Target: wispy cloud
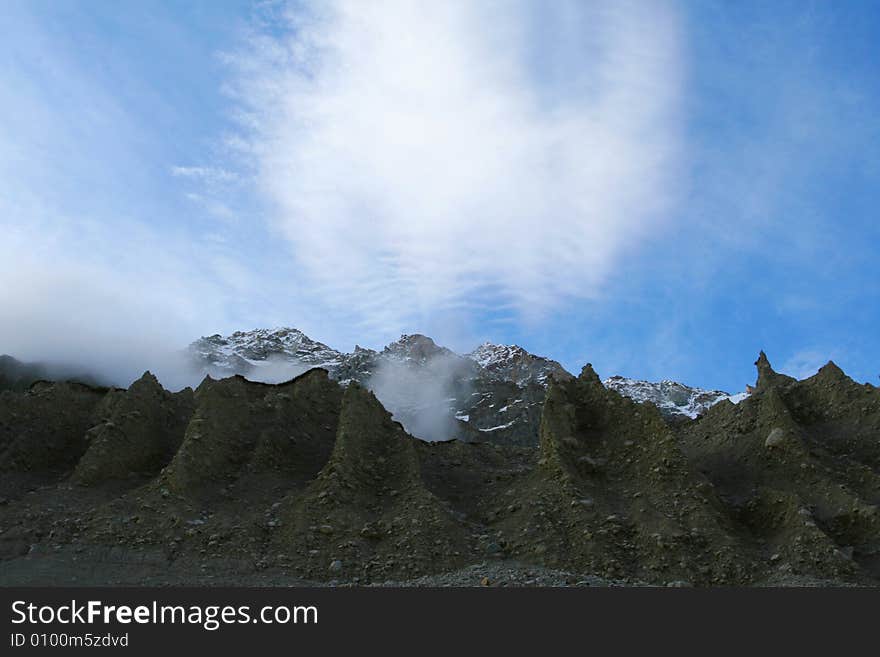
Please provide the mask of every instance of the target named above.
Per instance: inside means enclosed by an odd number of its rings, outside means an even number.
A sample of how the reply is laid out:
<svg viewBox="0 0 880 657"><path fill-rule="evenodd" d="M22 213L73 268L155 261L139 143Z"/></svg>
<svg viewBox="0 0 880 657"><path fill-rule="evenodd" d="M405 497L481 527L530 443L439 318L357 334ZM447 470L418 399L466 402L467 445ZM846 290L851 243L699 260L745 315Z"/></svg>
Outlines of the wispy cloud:
<svg viewBox="0 0 880 657"><path fill-rule="evenodd" d="M9 7L4 17L15 28L0 46L0 276L0 351L22 359L76 364L117 384L127 384L148 368L160 374L165 385L177 386L194 383L182 370L178 349L222 320L241 295L233 283L243 278L224 261L237 251L200 234L201 212L190 212L182 222L162 183L169 178L163 166L170 151L153 122L154 96L131 107L116 87L100 76L103 70L70 32L53 32L60 24L39 17L39 8L21 4ZM181 169L177 175L209 174L217 179L218 171Z"/></svg>
<svg viewBox="0 0 880 657"><path fill-rule="evenodd" d="M183 178L199 180L209 184L215 184L235 182L240 179L237 173L216 167L194 166L172 166L170 170L173 176Z"/></svg>
<svg viewBox="0 0 880 657"><path fill-rule="evenodd" d="M656 231L662 214L676 200L682 67L677 14L664 3L430 3L401 1L372 3L338 2L291 5L268 30L255 32L248 48L228 58L238 74L230 86L244 126L242 144L280 232L291 242L295 258L320 305L349 311L357 321L390 331L424 322L427 316L488 305L536 313L573 299L591 297L614 268L626 268L624 254Z"/></svg>
<svg viewBox="0 0 880 657"><path fill-rule="evenodd" d="M8 352L21 359L79 365L117 384L126 385L148 368L157 373L170 388L196 383L193 374L186 371L178 350L202 329L205 314L216 317L222 313L221 299L228 298L223 285L217 285L215 272L205 275L203 267L191 262L177 244L141 226L116 224L116 229L126 237L113 243L115 254L103 252L112 236L98 225L93 233L82 221L54 218L49 222L32 226L6 226L0 245L0 302L4 319L0 324L0 353Z"/></svg>

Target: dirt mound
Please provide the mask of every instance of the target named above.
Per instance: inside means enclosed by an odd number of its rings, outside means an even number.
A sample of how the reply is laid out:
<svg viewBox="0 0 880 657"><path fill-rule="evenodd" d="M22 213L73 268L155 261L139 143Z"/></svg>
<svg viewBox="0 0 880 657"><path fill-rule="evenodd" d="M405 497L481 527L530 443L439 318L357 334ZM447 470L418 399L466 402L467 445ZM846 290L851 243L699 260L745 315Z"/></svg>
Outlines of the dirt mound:
<svg viewBox="0 0 880 657"><path fill-rule="evenodd" d="M210 580L206 560L240 573L261 573L274 558L267 552L281 499L302 490L326 464L333 447L343 390L321 370L312 370L291 381L277 385L254 383L239 377L216 381L207 378L194 394L188 391L174 395L156 389L151 376L144 377L127 395L114 394L101 403L104 418L138 409L144 418L148 409L169 442L152 433L148 449L129 454L115 454L108 439L101 451L86 456L72 481L82 484L81 473L89 473L95 481L110 480L109 473L124 470L173 440L178 446L170 461L142 486L132 488L129 479L121 485L84 488L63 484L62 501L41 502L35 507L12 509L21 524L42 525L34 529L62 546L69 541L102 559L112 559L107 572L114 572L119 559L130 560L136 568L144 559L174 564L178 570L190 568ZM124 451L130 444L131 434L122 440L114 430L112 445ZM182 428L159 422L188 416ZM77 497L88 498L90 502L76 505ZM104 492L102 503L95 501Z"/></svg>
<svg viewBox="0 0 880 657"><path fill-rule="evenodd" d="M488 526L504 513L507 507L515 501L510 498L511 485L529 475L535 466L538 454L534 448L502 446L492 443L474 443L455 441L429 443L417 443L423 481L426 487L434 494L448 503L458 516L470 524L473 531L483 534Z"/></svg>
<svg viewBox="0 0 880 657"><path fill-rule="evenodd" d="M283 527L277 542L278 548L310 578L356 576L366 581L410 574L441 571L463 563L463 556L467 549L465 533L447 506L426 488L422 479L416 440L406 433L369 391L353 383L345 391L332 455L315 480L302 495L286 501L281 513Z"/></svg>
<svg viewBox="0 0 880 657"><path fill-rule="evenodd" d="M726 402L714 407L701 419L680 429L682 446L692 463L712 481L739 524L757 544L769 577L779 573L848 579L880 575L880 459L880 392L872 386L856 384L831 363L804 382L774 375L765 355L758 360L759 378L754 395L736 406Z"/></svg>
<svg viewBox="0 0 880 657"><path fill-rule="evenodd" d="M165 391L151 372L147 372L126 390L110 391L97 408L102 421L87 431L88 449L79 461L73 476L78 483L91 484L110 479L124 479L138 474L154 476L166 465L177 451L183 439L185 429L194 410L193 391L188 388L176 394Z"/></svg>
<svg viewBox="0 0 880 657"><path fill-rule="evenodd" d="M292 484L305 482L314 477L329 457L337 424L341 394L338 384L329 380L326 371L314 369L286 383L276 385L255 383L238 376L217 381L207 378L195 392L196 409L187 426L182 444L171 462L161 475L157 484L184 495L215 495L235 484L239 478L275 474L289 478Z"/></svg>
<svg viewBox="0 0 880 657"><path fill-rule="evenodd" d="M516 501L499 524L512 555L554 567L562 567L612 578L623 576L656 582L685 581L704 584L745 580L750 561L707 481L692 470L659 412L653 405L640 405L604 387L589 364L575 381L554 384L549 390L541 425L540 457L537 468L510 495Z"/></svg>
<svg viewBox="0 0 880 657"><path fill-rule="evenodd" d="M260 582L443 583L495 573L514 584L539 581L529 573L553 573L553 581L670 584L877 584L880 578L880 391L854 382L831 363L805 382L776 374L762 353L754 395L737 405L721 401L698 420L669 425L652 404L639 404L605 388L589 365L576 380L552 383L540 418L540 448L454 441L427 443L409 436L369 391L353 383L344 389L319 369L277 386L236 378L204 381L195 392L169 393L148 373L127 390L102 390L75 384L38 383L25 393L0 392L0 560L0 581L24 582L30 568L44 580L71 583L82 574L90 582Z"/></svg>
<svg viewBox="0 0 880 657"><path fill-rule="evenodd" d="M792 377L775 372L772 367L768 358L765 352L761 351L758 358L754 364L758 371L758 376L755 388L759 391L772 387L785 387L798 381Z"/></svg>
<svg viewBox="0 0 880 657"><path fill-rule="evenodd" d="M95 410L107 391L77 383L36 382L25 393L6 391L0 394L0 471L32 474L39 479L54 479L74 468L87 449L86 431L94 424Z"/></svg>

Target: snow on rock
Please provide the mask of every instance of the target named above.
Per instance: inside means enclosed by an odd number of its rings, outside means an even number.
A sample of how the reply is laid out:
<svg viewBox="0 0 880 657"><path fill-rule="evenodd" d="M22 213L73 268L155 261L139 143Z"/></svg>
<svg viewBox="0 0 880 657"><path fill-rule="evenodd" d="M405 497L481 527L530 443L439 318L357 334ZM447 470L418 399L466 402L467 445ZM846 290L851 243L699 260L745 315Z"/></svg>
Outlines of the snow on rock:
<svg viewBox="0 0 880 657"><path fill-rule="evenodd" d="M532 354L519 346L485 343L463 356L436 344L431 338L418 334L406 334L379 351L356 346L353 352L343 353L312 339L294 327L238 331L228 336L214 335L201 338L189 346L189 356L203 374L219 377L241 374L251 379L274 383L287 380L315 366L328 370L330 377L344 385L356 382L373 390L379 399L410 432L427 439L489 440L500 443L525 445L537 443L537 432L546 389L552 380L567 380L573 376L554 360ZM719 401L729 398L734 404L748 396L694 388L672 381L650 382L615 376L604 381L605 386L637 401L654 403L669 418L694 418Z"/></svg>
<svg viewBox="0 0 880 657"><path fill-rule="evenodd" d="M725 399L737 403L748 397L748 393L741 393L734 395L718 390L708 390L692 387L673 381L651 382L616 376L603 380L604 386L638 402L650 402L656 405L661 412L670 417L685 417L693 419L704 413L707 409Z"/></svg>
<svg viewBox="0 0 880 657"><path fill-rule="evenodd" d="M485 433L506 429L512 426L516 422L512 421L505 424L491 427L487 428L482 428L478 430Z"/></svg>
<svg viewBox="0 0 880 657"><path fill-rule="evenodd" d="M542 357L533 355L518 345L498 345L486 342L467 355L491 376L523 386L533 383L544 386L548 384L551 377L556 377L560 379L569 379L573 377L558 362Z"/></svg>
<svg viewBox="0 0 880 657"><path fill-rule="evenodd" d="M213 375L228 376L233 374L252 375L259 372L260 368L285 363L302 370L317 367L332 369L341 365L344 355L322 343L313 340L297 329L291 328L277 328L246 331L237 331L225 337L218 334L201 338L189 346L190 356L208 373Z"/></svg>

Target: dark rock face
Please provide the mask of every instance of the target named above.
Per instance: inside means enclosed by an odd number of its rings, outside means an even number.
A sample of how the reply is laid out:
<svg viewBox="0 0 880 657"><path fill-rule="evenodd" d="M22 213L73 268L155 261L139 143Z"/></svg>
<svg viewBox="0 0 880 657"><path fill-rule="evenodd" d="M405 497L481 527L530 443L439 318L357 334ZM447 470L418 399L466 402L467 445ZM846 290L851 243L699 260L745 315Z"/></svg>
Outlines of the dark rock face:
<svg viewBox="0 0 880 657"><path fill-rule="evenodd" d="M370 392L354 384L345 391L334 448L328 462L303 494L287 501L287 508L283 513L284 529L277 544L294 562L300 555L317 553L318 558L305 562L304 573L311 578L323 578L329 564L339 561L342 565L334 570L339 574L348 563L349 572L365 576L404 576L409 572L451 569L463 562L462 555L467 549L465 532L447 507L424 486L416 445L418 441L405 433Z"/></svg>
<svg viewBox="0 0 880 657"><path fill-rule="evenodd" d="M253 380L277 382L318 366L327 370L331 378L345 385L353 381L373 391L388 410L413 435L426 440L460 440L504 445L537 446L542 403L549 383L575 378L556 361L530 353L520 346L485 343L461 356L420 334L404 335L378 352L357 346L352 353L342 353L292 328L242 330L225 337L218 335L203 337L190 345L189 356L197 370L207 375L225 377L239 373ZM670 421L693 419L721 400L745 397L720 391L695 388L672 381L650 382L616 376L605 380L603 385L637 401L654 403ZM286 375L278 379L279 371Z"/></svg>
<svg viewBox="0 0 880 657"><path fill-rule="evenodd" d="M356 347L352 353L342 353L310 338L295 328L235 332L226 338L218 335L202 338L190 345L189 355L197 368L212 376L242 375L258 380L282 364L295 374L314 366L326 369L331 378L345 385L354 382L373 391L410 433L426 440L445 440L454 439L512 445L536 445L541 407L549 380L571 378L559 363L529 353L520 347L485 344L467 355L459 355L420 334L404 335L380 351Z"/></svg>
<svg viewBox="0 0 880 657"><path fill-rule="evenodd" d="M431 575L469 572L483 563L578 574L576 579L659 584L879 584L880 576L880 390L855 383L831 363L803 382L774 374L766 357L760 360L757 392L737 405L723 400L695 421L669 424L653 404L637 403L605 387L589 364L578 377L554 377L540 406L538 447L457 441L424 442L409 435L369 390L354 382L343 388L319 368L280 384L253 383L239 376L205 381L195 390L170 394L148 373L126 390L109 390L68 383L39 383L26 392L0 392L0 561L0 583L70 583L87 573L90 583L242 583L431 581ZM441 348L417 338L408 358L431 360Z"/></svg>
<svg viewBox="0 0 880 657"><path fill-rule="evenodd" d="M195 410L186 427L180 447L167 467L160 474L159 481L173 492L186 496L210 496L246 477L252 478L273 474L301 483L314 477L325 462L331 450L339 413L341 393L339 386L328 379L326 371L312 370L286 383L277 385L253 383L239 376L217 381L206 379L195 392Z"/></svg>
<svg viewBox="0 0 880 657"><path fill-rule="evenodd" d="M510 550L524 559L531 557L548 566L580 569L610 578L621 576L652 582L684 580L696 584L715 584L747 581L752 568L751 556L742 544L705 478L692 469L678 447L676 438L655 407L637 404L604 387L590 365L585 366L577 380L554 384L549 390L541 422L541 439L538 466L522 483L517 498L529 501L505 521L515 537Z"/></svg>
<svg viewBox="0 0 880 657"><path fill-rule="evenodd" d="M765 353L761 351L755 365L758 371L758 376L756 384L756 390L762 390L777 386L784 386L796 382L795 378L780 374L774 371Z"/></svg>
<svg viewBox="0 0 880 657"><path fill-rule="evenodd" d="M861 573L880 578L880 392L872 386L856 384L831 363L807 380L799 381L776 374L763 354L758 362L759 376L756 394L738 405L720 403L698 421L681 429L682 449L695 467L706 474L738 523L747 528L751 539L759 546L761 555L774 565L767 576L806 573L822 577L846 577Z"/></svg>
<svg viewBox="0 0 880 657"><path fill-rule="evenodd" d="M37 382L25 393L0 392L0 472L30 473L37 477L50 478L61 475L75 466L88 447L86 432L94 424L95 410L108 391L76 383L59 383Z"/></svg>
<svg viewBox="0 0 880 657"><path fill-rule="evenodd" d="M114 390L104 398L98 408L102 420L86 432L88 447L76 467L73 478L80 483L91 484L107 479L122 479L136 474L155 475L170 461L179 448L194 409L193 391L188 388L174 395L163 389L156 378L148 372L126 390Z"/></svg>

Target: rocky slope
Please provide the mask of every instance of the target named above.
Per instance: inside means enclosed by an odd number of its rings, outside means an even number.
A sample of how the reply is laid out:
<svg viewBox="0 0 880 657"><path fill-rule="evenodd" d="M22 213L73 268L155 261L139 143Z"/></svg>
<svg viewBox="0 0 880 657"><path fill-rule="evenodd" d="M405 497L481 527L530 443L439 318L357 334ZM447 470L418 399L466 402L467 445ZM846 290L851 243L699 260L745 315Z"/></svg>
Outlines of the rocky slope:
<svg viewBox="0 0 880 657"><path fill-rule="evenodd" d="M696 420L669 423L654 405L636 402L603 385L589 365L577 377L550 380L539 415L539 445L523 446L461 441L425 442L410 436L369 390L354 381L343 387L319 368L279 384L256 383L239 376L206 380L195 390L168 393L149 373L126 390L101 389L70 383L38 383L26 392L0 392L0 584L125 583L181 584L433 583L480 584L484 578L507 577L511 583L600 583L673 585L838 584L878 585L880 576L880 389L853 381L831 363L805 382L776 374L762 354L755 393L738 404L721 401ZM420 340L420 348L404 349L413 364L434 357L433 344Z"/></svg>
<svg viewBox="0 0 880 657"><path fill-rule="evenodd" d="M521 347L485 343L466 355L458 355L422 335L405 335L380 351L356 347L352 353L342 353L312 339L294 328L268 329L205 337L191 344L188 352L196 368L203 374L221 377L236 374L275 384L314 367L325 368L331 378L345 385L352 381L371 389L410 433L428 440L456 439L514 445L537 445L540 411L549 383L574 378L558 362L530 353ZM720 391L708 391L669 381L657 383L614 377L605 380L605 386L637 401L654 403L669 419L692 419L723 399L739 399Z"/></svg>
<svg viewBox="0 0 880 657"><path fill-rule="evenodd" d="M681 450L697 470L704 472L732 518L747 529L776 576L809 572L819 577L840 578L862 572L880 576L880 397L877 387L856 383L830 362L815 375L801 382L775 372L763 352L757 363L759 374L755 394L738 405L725 402L713 407L699 421L680 427Z"/></svg>

